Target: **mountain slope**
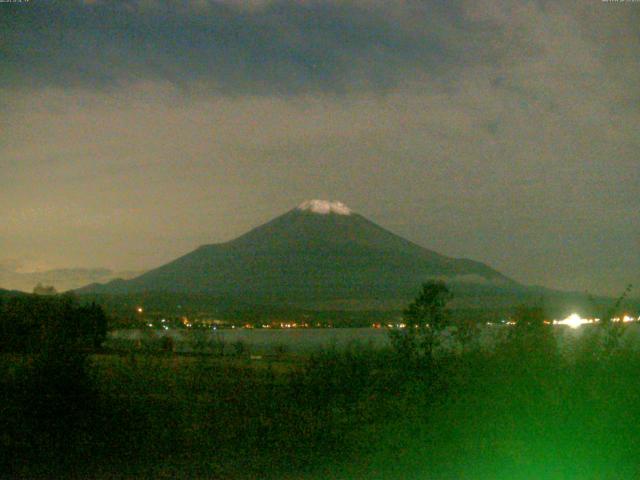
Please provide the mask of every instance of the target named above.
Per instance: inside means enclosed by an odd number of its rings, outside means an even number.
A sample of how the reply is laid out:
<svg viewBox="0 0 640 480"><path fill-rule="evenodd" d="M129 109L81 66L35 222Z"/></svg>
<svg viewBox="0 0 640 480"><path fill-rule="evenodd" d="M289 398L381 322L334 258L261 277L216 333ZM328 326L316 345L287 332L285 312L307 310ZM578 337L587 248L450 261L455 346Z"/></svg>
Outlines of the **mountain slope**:
<svg viewBox="0 0 640 480"><path fill-rule="evenodd" d="M337 203L310 201L229 242L202 246L188 254L131 280L117 280L104 285L94 285L84 288L80 292L109 293L132 293L145 291L199 293L253 300L257 302L281 302L306 305L329 301L405 298L412 295L419 284L428 278L441 277L451 282L480 287L515 288L518 284L484 264L470 260L446 257L401 238Z"/></svg>

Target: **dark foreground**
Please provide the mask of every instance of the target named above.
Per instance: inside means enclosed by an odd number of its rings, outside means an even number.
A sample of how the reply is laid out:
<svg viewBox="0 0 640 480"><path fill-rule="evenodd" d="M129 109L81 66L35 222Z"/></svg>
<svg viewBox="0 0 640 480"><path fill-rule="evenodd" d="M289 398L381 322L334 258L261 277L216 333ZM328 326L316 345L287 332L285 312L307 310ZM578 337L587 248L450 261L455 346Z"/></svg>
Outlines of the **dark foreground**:
<svg viewBox="0 0 640 480"><path fill-rule="evenodd" d="M0 463L2 478L189 478L322 479L640 479L640 355L622 347L606 348L586 334L572 358L560 357L548 341L520 339L506 341L494 352L484 352L468 347L464 353L432 359L406 357L393 350L368 350L355 344L344 351L326 351L304 357L287 355L252 360L239 351L232 357L182 356L171 353L121 354L92 354L57 352L3 356L0 373Z"/></svg>

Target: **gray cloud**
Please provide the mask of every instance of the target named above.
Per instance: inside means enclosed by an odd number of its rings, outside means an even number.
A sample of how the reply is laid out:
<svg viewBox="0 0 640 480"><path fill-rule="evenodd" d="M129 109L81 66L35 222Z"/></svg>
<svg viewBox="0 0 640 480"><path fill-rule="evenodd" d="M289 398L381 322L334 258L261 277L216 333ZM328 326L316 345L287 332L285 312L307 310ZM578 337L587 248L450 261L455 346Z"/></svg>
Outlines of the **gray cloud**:
<svg viewBox="0 0 640 480"><path fill-rule="evenodd" d="M490 18L474 18L463 14L464 1L429 0L408 2L275 1L250 4L248 9L246 2L194 1L190 2L100 1L93 2L69 1L33 2L28 5L2 6L10 13L2 18L6 39L2 50L2 83L16 87L56 87L116 88L139 80L164 80L187 92L203 90L221 93L290 94L314 91L344 92L362 88L383 91L393 88L410 76L423 75L444 80L462 66L485 61L498 62L504 60L512 49L526 48L527 44L512 36L509 48L504 48L506 34L497 20Z"/></svg>

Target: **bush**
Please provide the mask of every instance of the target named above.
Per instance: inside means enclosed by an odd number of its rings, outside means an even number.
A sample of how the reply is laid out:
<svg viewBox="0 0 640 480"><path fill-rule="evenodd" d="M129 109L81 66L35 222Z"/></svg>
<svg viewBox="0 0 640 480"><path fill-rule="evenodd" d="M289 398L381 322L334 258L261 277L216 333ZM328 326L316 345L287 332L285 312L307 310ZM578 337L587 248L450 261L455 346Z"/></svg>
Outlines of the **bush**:
<svg viewBox="0 0 640 480"><path fill-rule="evenodd" d="M19 352L38 352L45 346L49 347L55 345L89 349L99 348L106 338L107 328L107 318L102 308L94 303L87 305L79 305L77 299L71 295L44 296L36 295L24 295L10 298L0 305L0 351Z"/></svg>

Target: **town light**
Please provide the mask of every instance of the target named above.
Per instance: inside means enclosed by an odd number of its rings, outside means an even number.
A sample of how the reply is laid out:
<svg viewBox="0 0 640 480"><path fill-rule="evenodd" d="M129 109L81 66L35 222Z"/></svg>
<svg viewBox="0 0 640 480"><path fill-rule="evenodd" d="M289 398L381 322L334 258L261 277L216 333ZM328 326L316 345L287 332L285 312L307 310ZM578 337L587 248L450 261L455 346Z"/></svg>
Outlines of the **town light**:
<svg viewBox="0 0 640 480"><path fill-rule="evenodd" d="M559 320L554 320L553 325L564 325L568 326L573 329L578 329L581 325L594 323L594 319L585 319L581 318L579 314L573 313L566 318L562 320L558 321Z"/></svg>

